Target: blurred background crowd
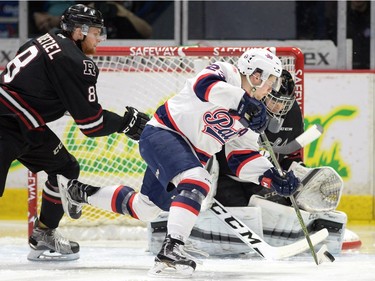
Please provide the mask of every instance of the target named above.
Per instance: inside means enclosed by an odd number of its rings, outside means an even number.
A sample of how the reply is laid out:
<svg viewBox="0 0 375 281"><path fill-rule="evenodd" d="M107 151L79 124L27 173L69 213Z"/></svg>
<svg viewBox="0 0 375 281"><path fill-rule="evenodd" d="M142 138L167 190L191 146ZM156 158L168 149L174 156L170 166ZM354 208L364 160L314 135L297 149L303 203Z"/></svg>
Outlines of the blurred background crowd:
<svg viewBox="0 0 375 281"><path fill-rule="evenodd" d="M200 42L207 40L330 40L337 46L338 31L341 27L338 17L338 1L195 1L187 1L187 31L185 37L189 40ZM29 38L43 33L58 26L60 16L65 9L75 3L81 3L93 6L103 13L108 33L108 39L154 40L173 39L183 31L176 26L175 17L180 15L176 11L176 6L181 1L27 1L27 34ZM372 1L345 1L346 5L346 38L352 40L352 69L370 69L371 7ZM19 36L18 20L20 1L0 1L0 38L15 38Z"/></svg>

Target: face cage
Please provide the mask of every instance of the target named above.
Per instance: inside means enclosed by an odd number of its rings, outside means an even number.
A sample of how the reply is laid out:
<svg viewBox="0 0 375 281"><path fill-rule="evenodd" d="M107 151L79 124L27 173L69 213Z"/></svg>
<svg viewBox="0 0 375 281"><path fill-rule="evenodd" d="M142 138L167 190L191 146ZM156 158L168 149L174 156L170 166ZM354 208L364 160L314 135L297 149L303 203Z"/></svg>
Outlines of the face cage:
<svg viewBox="0 0 375 281"><path fill-rule="evenodd" d="M271 94L270 94L263 98L263 101L266 107L268 113L271 117L276 118L281 118L287 114L292 107L295 101L295 98L280 97L276 97Z"/></svg>

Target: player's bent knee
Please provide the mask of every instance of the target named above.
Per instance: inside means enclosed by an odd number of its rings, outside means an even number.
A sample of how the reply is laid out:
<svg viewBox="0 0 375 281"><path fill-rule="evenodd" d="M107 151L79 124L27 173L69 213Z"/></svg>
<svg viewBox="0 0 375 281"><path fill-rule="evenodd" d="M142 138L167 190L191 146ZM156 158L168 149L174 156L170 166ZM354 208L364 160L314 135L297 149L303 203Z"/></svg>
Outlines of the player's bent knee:
<svg viewBox="0 0 375 281"><path fill-rule="evenodd" d="M173 179L173 182L176 186L179 196L175 197L174 203L178 202L189 205L198 212L200 211L203 200L205 199L209 192L211 187L211 176L208 171L200 167L196 167L181 173Z"/></svg>
<svg viewBox="0 0 375 281"><path fill-rule="evenodd" d="M139 193L138 193L134 196L133 203L133 209L137 216L139 220L144 221L146 222L151 221L158 217L162 210L158 207L152 202L149 199L146 195Z"/></svg>
<svg viewBox="0 0 375 281"><path fill-rule="evenodd" d="M199 188L197 189L203 194L204 198L208 193L210 190L212 183L212 177L208 171L202 167L195 167L193 168L188 170L181 173L174 178L173 177L172 182L180 191L183 189L185 190L190 183L190 185L194 185Z"/></svg>

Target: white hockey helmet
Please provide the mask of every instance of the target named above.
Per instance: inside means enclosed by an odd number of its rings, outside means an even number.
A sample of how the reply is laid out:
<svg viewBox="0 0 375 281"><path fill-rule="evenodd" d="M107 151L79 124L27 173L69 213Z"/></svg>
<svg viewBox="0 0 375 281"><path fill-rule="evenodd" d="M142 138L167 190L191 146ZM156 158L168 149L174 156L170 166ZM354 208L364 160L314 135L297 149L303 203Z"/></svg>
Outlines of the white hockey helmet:
<svg viewBox="0 0 375 281"><path fill-rule="evenodd" d="M272 75L276 77L280 77L282 72L282 64L280 60L276 55L269 51L265 49L258 48L254 48L244 52L238 60L237 65L238 70L241 74L246 76L247 80L251 86L257 88L262 87L268 78ZM261 74L260 78L262 81L261 85L255 86L250 82L250 76L257 72ZM277 91L280 85L278 82L272 87Z"/></svg>

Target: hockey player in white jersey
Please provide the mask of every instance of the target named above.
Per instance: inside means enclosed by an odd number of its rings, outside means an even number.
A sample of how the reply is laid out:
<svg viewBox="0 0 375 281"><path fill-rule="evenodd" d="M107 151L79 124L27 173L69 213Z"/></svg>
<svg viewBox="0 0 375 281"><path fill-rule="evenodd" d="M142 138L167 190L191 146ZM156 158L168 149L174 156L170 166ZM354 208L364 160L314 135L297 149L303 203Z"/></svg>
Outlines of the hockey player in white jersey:
<svg viewBox="0 0 375 281"><path fill-rule="evenodd" d="M232 229L228 227L210 211L204 212L213 202L210 197L215 195L215 199L227 207L227 211L236 216L273 246L282 246L293 243L304 237L299 222L288 197L283 197L271 190L265 189L258 184L248 180L247 176L252 176L252 155L228 142L223 148L211 161L210 170L213 182L210 194L206 197L199 217L188 240L189 244L212 255L234 255L251 252L251 249L236 236ZM295 196L309 230L313 233L327 227L330 236L325 240L330 253L337 254L341 252L347 218L346 214L335 210L338 205L343 186L342 178L330 167L307 168L303 166L303 154L300 148L286 153L277 153L278 159L282 168L286 170L292 169L301 180L304 186L300 188ZM271 119L265 131L275 150L283 151L284 146L299 137L304 132L302 114L294 94L295 84L292 76L287 70L283 70L281 77L281 86L278 92L273 91L263 100ZM162 213L158 218L148 224L149 234L149 248L151 252L157 253L165 235L168 213Z"/></svg>
<svg viewBox="0 0 375 281"><path fill-rule="evenodd" d="M220 150L225 143L229 142L252 155L252 173L249 179L284 196L290 196L298 189L299 181L292 172L286 172L285 177L281 177L268 159L260 154L258 142L259 132L263 131L267 123L267 113L261 99L270 93L272 89L277 90L282 69L280 59L268 50L255 48L247 51L239 58L237 66L224 62L217 62L208 66L193 78L188 80L180 93L168 100L157 109L153 117L146 126L139 141L140 154L148 165L139 194L128 186L116 186L101 188L83 184L75 180L59 179L59 185L62 190L63 205L68 215L72 207L86 203L121 214L128 214L137 219L149 221L155 218L162 210L169 211L166 236L161 249L155 259L155 265L149 272L154 275L160 275L173 269L179 275L191 275L196 267L196 261L184 251L184 244L191 232L201 208L201 204L211 188L211 176L205 168L208 159Z"/></svg>

